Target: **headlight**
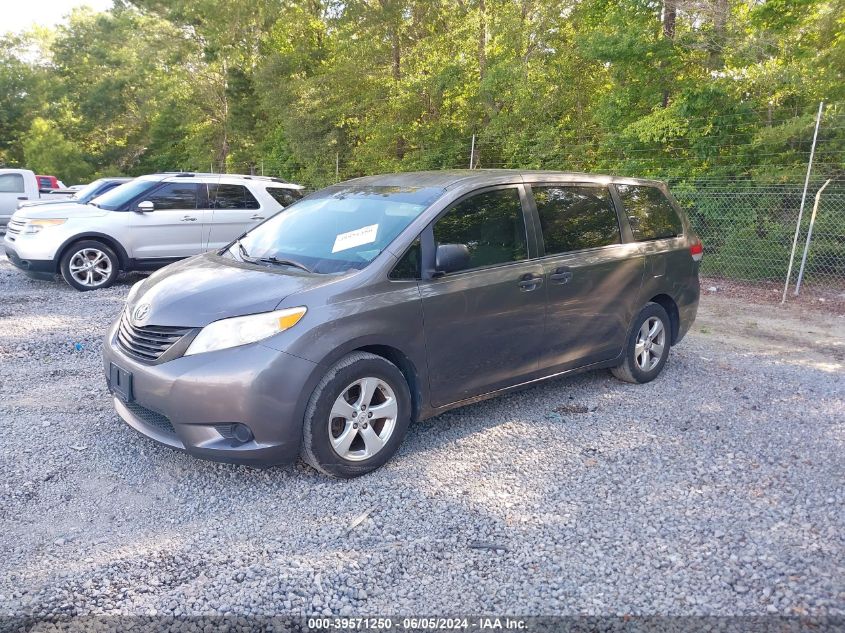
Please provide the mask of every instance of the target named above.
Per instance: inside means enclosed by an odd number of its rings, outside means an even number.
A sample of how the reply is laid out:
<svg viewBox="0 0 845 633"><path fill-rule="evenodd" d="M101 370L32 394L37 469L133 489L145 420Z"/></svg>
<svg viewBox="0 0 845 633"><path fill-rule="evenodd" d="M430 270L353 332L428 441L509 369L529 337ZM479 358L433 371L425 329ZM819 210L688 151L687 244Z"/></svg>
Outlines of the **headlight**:
<svg viewBox="0 0 845 633"><path fill-rule="evenodd" d="M190 345L184 355L189 355L239 346L258 341L293 327L304 315L307 311L305 307L298 307L270 312L219 320L204 327Z"/></svg>
<svg viewBox="0 0 845 633"><path fill-rule="evenodd" d="M39 232L44 228L63 224L68 220L65 218L56 218L54 219L42 219L28 220L22 232L29 235L35 234Z"/></svg>

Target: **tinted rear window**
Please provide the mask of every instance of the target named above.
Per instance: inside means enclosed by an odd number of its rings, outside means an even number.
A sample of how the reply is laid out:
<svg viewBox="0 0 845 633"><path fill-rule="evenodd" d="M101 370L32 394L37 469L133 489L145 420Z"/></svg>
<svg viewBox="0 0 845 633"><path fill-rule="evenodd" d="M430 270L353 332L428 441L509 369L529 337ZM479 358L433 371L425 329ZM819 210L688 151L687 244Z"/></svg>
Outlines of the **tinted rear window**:
<svg viewBox="0 0 845 633"><path fill-rule="evenodd" d="M266 190L282 207L286 207L302 197L301 191L290 189L279 187L267 187Z"/></svg>
<svg viewBox="0 0 845 633"><path fill-rule="evenodd" d="M576 185L544 186L532 187L543 234L546 254L555 254L616 244L621 242L617 215L607 188L602 186Z"/></svg>
<svg viewBox="0 0 845 633"><path fill-rule="evenodd" d="M650 240L674 237L682 234L682 225L679 217L669 201L660 189L652 186L638 185L616 185L631 226L634 238L638 240Z"/></svg>
<svg viewBox="0 0 845 633"><path fill-rule="evenodd" d="M250 191L245 187L241 185L221 184L210 184L208 188L210 205L212 209L258 209L260 205Z"/></svg>

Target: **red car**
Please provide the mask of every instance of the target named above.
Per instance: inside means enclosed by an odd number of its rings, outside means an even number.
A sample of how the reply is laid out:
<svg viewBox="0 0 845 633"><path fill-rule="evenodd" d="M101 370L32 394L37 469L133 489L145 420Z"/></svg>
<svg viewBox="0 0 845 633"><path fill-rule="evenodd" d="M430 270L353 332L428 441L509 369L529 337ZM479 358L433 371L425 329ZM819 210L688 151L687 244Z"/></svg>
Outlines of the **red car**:
<svg viewBox="0 0 845 633"><path fill-rule="evenodd" d="M40 192L44 192L56 189L64 189L66 188L64 184L54 176L48 175L36 175Z"/></svg>

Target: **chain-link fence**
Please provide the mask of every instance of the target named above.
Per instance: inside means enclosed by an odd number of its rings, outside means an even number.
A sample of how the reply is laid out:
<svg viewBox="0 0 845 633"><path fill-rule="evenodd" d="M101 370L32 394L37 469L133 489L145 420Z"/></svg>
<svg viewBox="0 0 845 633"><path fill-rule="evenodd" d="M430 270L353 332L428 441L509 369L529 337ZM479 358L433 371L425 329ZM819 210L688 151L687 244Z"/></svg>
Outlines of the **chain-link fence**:
<svg viewBox="0 0 845 633"><path fill-rule="evenodd" d="M784 281L788 270L794 235L801 205L803 184L734 183L711 181L704 183L678 183L673 188L675 195L688 212L692 223L705 245L705 257L702 264L702 275L745 281ZM821 195L803 274L802 285L818 285L845 286L845 182L831 182ZM822 186L823 181L812 181L808 189L791 276L791 284L795 283L801 270L802 254L806 244L816 191Z"/></svg>

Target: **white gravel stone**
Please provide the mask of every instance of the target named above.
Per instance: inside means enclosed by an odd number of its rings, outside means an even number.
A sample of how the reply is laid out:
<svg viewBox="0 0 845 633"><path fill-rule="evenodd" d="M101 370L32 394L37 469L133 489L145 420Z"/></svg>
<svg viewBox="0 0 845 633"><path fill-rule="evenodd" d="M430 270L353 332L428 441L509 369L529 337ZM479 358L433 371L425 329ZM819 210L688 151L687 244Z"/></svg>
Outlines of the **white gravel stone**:
<svg viewBox="0 0 845 633"><path fill-rule="evenodd" d="M723 294L704 297L699 318L708 322L675 348L662 377L638 387L618 382L601 370L471 406L413 425L398 455L377 473L351 481L328 480L301 464L261 470L201 461L157 445L119 422L105 388L100 355L103 336L135 277L102 291L78 293L62 283L30 281L0 257L0 412L4 435L0 448L0 552L0 613L197 615L518 613L523 614L586 614L845 615L845 549L843 539L845 404L841 343L825 342L826 331L812 335L822 347L810 349L788 337L789 350L765 327L751 334L716 313L730 308ZM371 507L368 517L350 530L349 525Z"/></svg>

